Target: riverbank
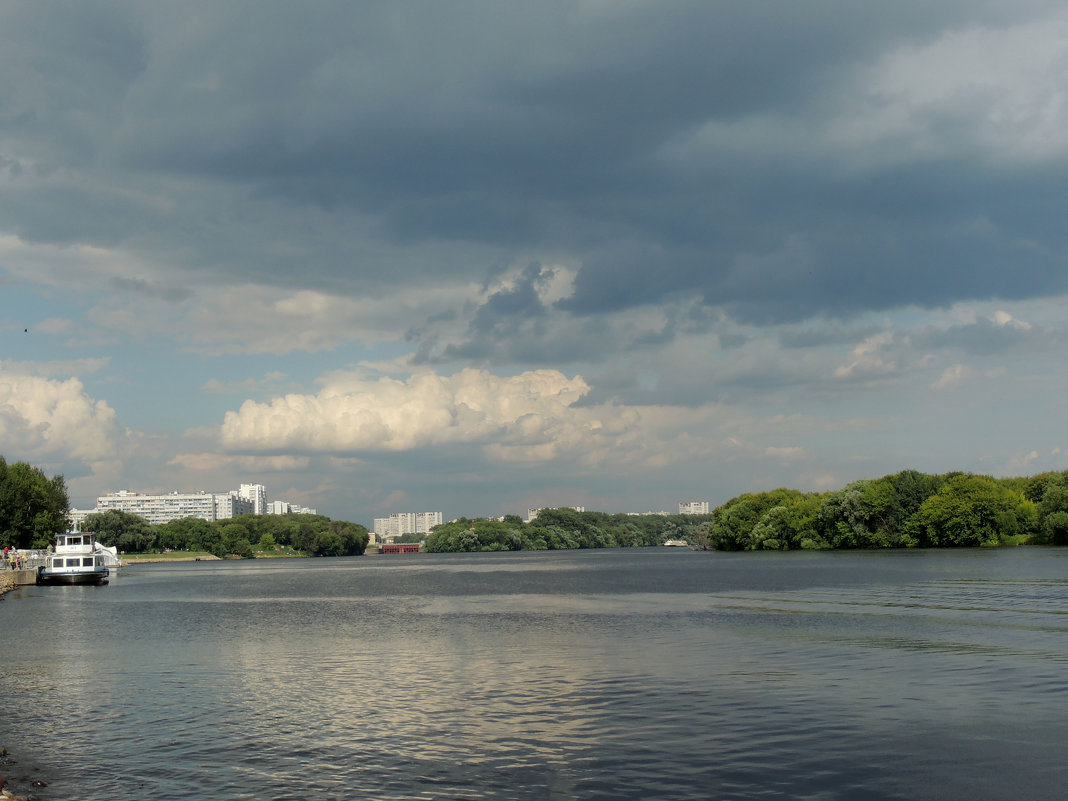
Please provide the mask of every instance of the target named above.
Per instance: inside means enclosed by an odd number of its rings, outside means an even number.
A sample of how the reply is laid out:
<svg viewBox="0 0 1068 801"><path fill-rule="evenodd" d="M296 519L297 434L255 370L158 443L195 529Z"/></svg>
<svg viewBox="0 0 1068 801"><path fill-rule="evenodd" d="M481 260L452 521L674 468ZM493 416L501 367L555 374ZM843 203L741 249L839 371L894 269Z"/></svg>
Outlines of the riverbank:
<svg viewBox="0 0 1068 801"><path fill-rule="evenodd" d="M0 801L28 801L28 796L21 793L23 786L34 787L44 787L48 785L40 779L35 779L22 775L14 778L20 792L16 792L7 787L8 781L6 777L12 774L12 768L17 764L4 747L0 747L0 787ZM30 770L37 770L36 767Z"/></svg>
<svg viewBox="0 0 1068 801"><path fill-rule="evenodd" d="M221 558L207 552L175 552L168 554L123 554L120 558L123 565L138 564L180 562L207 561L217 561Z"/></svg>
<svg viewBox="0 0 1068 801"><path fill-rule="evenodd" d="M206 561L218 561L228 559L239 559L241 556L234 556L220 557L205 551L174 551L167 553L122 554L120 558L122 565L157 563ZM264 551L255 551L252 558L261 559L288 558L307 558L307 554L287 549Z"/></svg>
<svg viewBox="0 0 1068 801"><path fill-rule="evenodd" d="M16 583L12 575L9 571L2 571L0 574L0 596L16 588Z"/></svg>

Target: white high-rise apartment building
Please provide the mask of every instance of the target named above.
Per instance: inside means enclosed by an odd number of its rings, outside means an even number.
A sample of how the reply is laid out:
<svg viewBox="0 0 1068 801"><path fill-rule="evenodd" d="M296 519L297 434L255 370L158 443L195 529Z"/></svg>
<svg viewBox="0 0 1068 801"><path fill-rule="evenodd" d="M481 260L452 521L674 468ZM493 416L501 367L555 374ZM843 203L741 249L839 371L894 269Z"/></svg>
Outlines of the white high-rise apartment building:
<svg viewBox="0 0 1068 801"><path fill-rule="evenodd" d="M258 515L267 513L266 509L268 503L266 486L259 484L241 484L239 488L238 493L241 497L251 501L253 505L253 513Z"/></svg>
<svg viewBox="0 0 1068 801"><path fill-rule="evenodd" d="M428 534L433 527L442 524L442 512L428 512L412 513L391 513L388 518L375 518L374 523L374 533L378 539L386 540L407 534Z"/></svg>
<svg viewBox="0 0 1068 801"><path fill-rule="evenodd" d="M270 502L265 504L265 514L283 515L290 514L308 514L313 515L317 514L316 509L302 506L279 500Z"/></svg>
<svg viewBox="0 0 1068 801"><path fill-rule="evenodd" d="M679 515L692 514L709 514L709 501L692 501L690 502L679 502Z"/></svg>
<svg viewBox="0 0 1068 801"><path fill-rule="evenodd" d="M156 525L187 517L196 517L211 522L244 514L252 514L252 502L239 496L236 492L222 494L201 492L191 493L173 493L162 495L151 495L122 490L98 497L95 512L103 512L114 509L143 517L150 523Z"/></svg>
<svg viewBox="0 0 1068 801"><path fill-rule="evenodd" d="M442 524L442 512L421 512L415 514L415 533L429 533L433 527Z"/></svg>

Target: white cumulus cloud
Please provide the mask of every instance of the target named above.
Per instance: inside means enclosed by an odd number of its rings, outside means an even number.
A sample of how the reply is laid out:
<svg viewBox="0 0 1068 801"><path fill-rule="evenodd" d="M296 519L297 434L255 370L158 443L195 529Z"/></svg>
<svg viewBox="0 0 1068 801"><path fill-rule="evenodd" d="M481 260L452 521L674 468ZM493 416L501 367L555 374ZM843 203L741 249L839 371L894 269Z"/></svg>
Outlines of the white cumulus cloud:
<svg viewBox="0 0 1068 801"><path fill-rule="evenodd" d="M89 397L79 379L56 380L11 369L0 362L0 439L7 459L28 460L76 459L91 465L114 457L123 430L117 421L115 412L106 402Z"/></svg>
<svg viewBox="0 0 1068 801"><path fill-rule="evenodd" d="M323 388L315 395L291 394L262 403L247 400L238 410L226 413L221 431L222 446L231 451L272 451L338 453L365 451L401 451L436 445L462 443L544 446L576 434L580 429L595 430L600 424L585 410L571 408L590 388L580 376L570 378L555 370L528 371L514 377L501 377L482 370L466 369L450 376L419 372L404 381L387 377L369 378L363 373L333 373L325 378Z"/></svg>

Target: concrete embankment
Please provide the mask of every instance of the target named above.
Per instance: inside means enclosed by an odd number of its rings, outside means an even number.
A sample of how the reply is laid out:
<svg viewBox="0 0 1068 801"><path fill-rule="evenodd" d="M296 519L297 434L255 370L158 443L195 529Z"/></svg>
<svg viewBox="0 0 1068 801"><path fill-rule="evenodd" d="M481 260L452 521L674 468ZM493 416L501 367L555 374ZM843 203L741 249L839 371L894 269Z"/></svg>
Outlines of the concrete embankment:
<svg viewBox="0 0 1068 801"><path fill-rule="evenodd" d="M0 571L0 595L14 589L19 586L32 585L36 583L36 570L27 568L18 570L6 570Z"/></svg>

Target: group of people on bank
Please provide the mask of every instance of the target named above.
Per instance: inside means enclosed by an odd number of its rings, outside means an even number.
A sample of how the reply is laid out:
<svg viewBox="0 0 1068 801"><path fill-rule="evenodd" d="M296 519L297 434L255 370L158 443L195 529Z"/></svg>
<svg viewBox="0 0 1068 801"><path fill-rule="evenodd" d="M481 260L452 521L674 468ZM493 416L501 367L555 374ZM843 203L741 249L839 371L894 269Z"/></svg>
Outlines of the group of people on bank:
<svg viewBox="0 0 1068 801"><path fill-rule="evenodd" d="M22 569L25 565L25 557L14 548L10 548L5 546L3 552L3 560L2 564L4 568L10 568L11 570Z"/></svg>

